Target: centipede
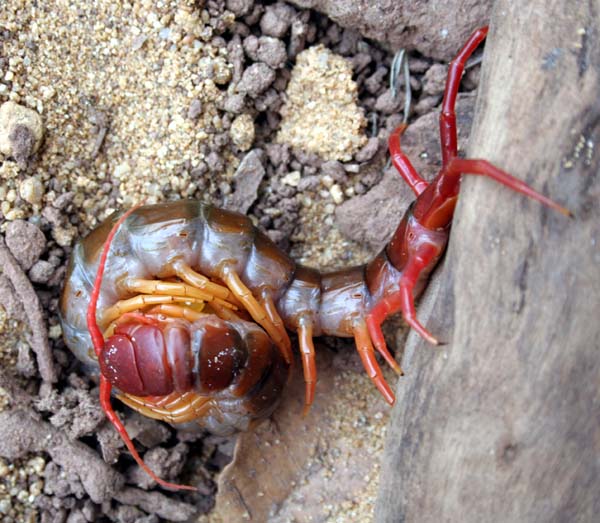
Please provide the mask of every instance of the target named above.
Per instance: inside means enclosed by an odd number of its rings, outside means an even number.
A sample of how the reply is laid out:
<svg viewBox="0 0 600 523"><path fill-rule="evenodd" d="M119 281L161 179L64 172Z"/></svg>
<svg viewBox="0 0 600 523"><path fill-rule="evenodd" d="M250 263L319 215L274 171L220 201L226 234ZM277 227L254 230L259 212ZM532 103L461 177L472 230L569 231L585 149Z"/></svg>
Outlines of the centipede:
<svg viewBox="0 0 600 523"><path fill-rule="evenodd" d="M430 275L446 248L463 175L482 175L568 216L570 211L483 159L462 159L458 155L455 103L460 82L467 60L487 35L487 26L475 31L449 66L440 119L442 166L431 182L422 178L402 151L401 138L407 124L400 125L389 137L390 161L417 197L405 213L390 241L369 263L326 273L299 264L279 248L245 216L191 200L137 206L120 215L112 215L75 246L60 303L60 313L66 344L83 363L100 373L100 404L138 464L159 484L167 488L194 489L160 479L142 460L110 402L113 392L120 401L143 415L175 424L196 423L218 434L247 429L273 412L281 398L292 367L294 354L288 331L296 333L305 383L305 413L314 401L317 376L313 338L324 335L353 338L360 358L370 379L389 404L395 403L394 393L385 379L376 356L377 352L398 375L403 373L387 346L380 326L389 315L400 312L407 324L430 344L439 342L418 320L414 303L425 288Z"/></svg>

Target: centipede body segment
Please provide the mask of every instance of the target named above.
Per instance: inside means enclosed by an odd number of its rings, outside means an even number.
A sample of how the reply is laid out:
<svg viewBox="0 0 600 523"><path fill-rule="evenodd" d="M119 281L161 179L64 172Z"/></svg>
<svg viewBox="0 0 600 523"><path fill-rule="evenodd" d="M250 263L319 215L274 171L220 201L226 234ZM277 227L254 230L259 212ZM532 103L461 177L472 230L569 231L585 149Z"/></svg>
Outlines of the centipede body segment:
<svg viewBox="0 0 600 523"><path fill-rule="evenodd" d="M405 124L392 133L388 141L393 165L418 197L406 212L388 245L370 263L325 274L297 264L277 247L244 216L189 200L133 208L119 218L111 217L75 246L61 302L62 323L67 344L82 362L100 370L102 406L139 464L163 486L183 488L157 478L142 462L110 403L111 389L127 405L145 415L173 423L196 422L216 432L243 430L274 411L287 381L293 356L288 330L297 334L306 385L305 412L314 401L317 370L315 366L313 337L323 335L353 337L362 362L371 380L391 405L395 396L384 378L375 355L376 350L399 375L402 371L386 346L380 326L388 315L400 311L408 324L426 340L437 345L437 340L417 319L414 303L446 247L463 174L485 175L566 215L568 211L484 160L458 159L454 104L466 60L486 36L487 27L475 31L450 66L440 119L442 165L439 174L431 181L423 180L403 153L399 143Z"/></svg>

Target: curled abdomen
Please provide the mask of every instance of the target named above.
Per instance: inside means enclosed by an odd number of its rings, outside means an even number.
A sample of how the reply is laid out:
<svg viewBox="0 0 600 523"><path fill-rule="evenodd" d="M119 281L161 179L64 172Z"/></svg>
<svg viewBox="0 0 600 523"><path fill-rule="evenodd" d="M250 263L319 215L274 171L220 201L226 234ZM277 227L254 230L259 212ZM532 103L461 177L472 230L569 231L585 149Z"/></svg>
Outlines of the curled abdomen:
<svg viewBox="0 0 600 523"><path fill-rule="evenodd" d="M119 227L112 241L98 300L99 321L104 329L114 328L119 316L136 310L141 316L157 309L173 322L177 318L194 319L200 309L218 319L230 321L232 327L242 320L254 320L256 329L271 338L286 362L291 363L291 346L285 328L298 332L307 383L307 397L313 397L315 381L313 335L354 336L366 366L374 369L374 351L369 342L364 320L373 304L389 293L397 290L400 272L390 261L385 250L369 264L325 274L296 264L289 256L280 250L244 216L188 200L141 207L134 210ZM111 217L75 246L61 302L61 315L66 342L73 352L90 367L97 368L86 320L86 312L99 262L101 249L116 218ZM207 387L201 378L203 372L209 372L210 363L201 360L193 377L174 371L171 360L177 356L167 350L166 356L153 362L161 382L152 389L138 383L135 396L169 397L194 390L194 394L209 395L233 412L232 403L247 405L238 411L247 412L251 403L257 413L272 411L259 401L275 403L274 393L253 394L251 388L237 389L235 394L225 397ZM129 369L126 379L132 382L136 380L133 364L123 359L116 373ZM190 347L206 344L198 332L190 330ZM240 413L233 425L245 425L247 414ZM227 369L214 378L214 384L226 379ZM119 342L127 353L128 343L122 337ZM262 358L274 358L273 352L263 352ZM279 369L281 362L273 359L270 365ZM369 371L374 381L381 380L380 371L377 376ZM403 223L411 220L410 212L403 218ZM122 378L114 374L115 387ZM393 398L392 392L386 388L386 397ZM279 390L279 384L273 384L273 391ZM141 359L150 357L139 351Z"/></svg>

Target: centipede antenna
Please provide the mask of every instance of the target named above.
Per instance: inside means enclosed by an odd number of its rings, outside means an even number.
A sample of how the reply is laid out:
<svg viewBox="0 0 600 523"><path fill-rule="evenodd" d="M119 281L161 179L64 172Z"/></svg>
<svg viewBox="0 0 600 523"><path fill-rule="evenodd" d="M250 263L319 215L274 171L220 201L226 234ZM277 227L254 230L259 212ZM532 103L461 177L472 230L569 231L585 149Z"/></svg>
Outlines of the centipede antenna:
<svg viewBox="0 0 600 523"><path fill-rule="evenodd" d="M147 466L135 448L129 436L125 427L113 409L110 401L111 389L111 385L105 376L101 375L100 382L100 403L105 413L123 440L127 448L138 465L155 481L159 484L164 487L173 489L197 491L196 487L172 483L161 479Z"/></svg>
<svg viewBox="0 0 600 523"><path fill-rule="evenodd" d="M483 53L481 53L476 56L475 56L468 60L465 66L465 70L471 69L472 68L482 63L483 59Z"/></svg>
<svg viewBox="0 0 600 523"><path fill-rule="evenodd" d="M90 302L87 311L87 324L90 334L96 355L99 359L104 344L104 340L101 332L97 324L96 318L97 302L99 297L102 280L107 257L114 237L120 226L130 214L143 205L143 202L125 212L117 221L113 226L104 244L100 259L98 268L92 291L90 297Z"/></svg>
<svg viewBox="0 0 600 523"><path fill-rule="evenodd" d="M403 81L405 88L405 99L404 106L403 123L407 123L409 118L412 99L412 95L410 83L410 72L407 53L405 49L401 49L396 54L392 62L390 74L390 88L393 98L397 98L401 84L399 81L400 72L403 72Z"/></svg>
<svg viewBox="0 0 600 523"><path fill-rule="evenodd" d="M377 112L373 112L370 116L371 122L371 135L372 137L376 137L378 133L379 129L378 114Z"/></svg>

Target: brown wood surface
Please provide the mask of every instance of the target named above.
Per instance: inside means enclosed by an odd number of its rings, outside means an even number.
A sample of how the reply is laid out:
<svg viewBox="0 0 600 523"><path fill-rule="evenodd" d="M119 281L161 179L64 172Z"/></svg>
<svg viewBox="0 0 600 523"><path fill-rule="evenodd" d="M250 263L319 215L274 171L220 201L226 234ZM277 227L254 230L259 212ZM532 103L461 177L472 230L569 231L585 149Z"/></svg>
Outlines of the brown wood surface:
<svg viewBox="0 0 600 523"><path fill-rule="evenodd" d="M600 136L600 9L599 1L537 0L523 2L497 1L486 50L469 156L487 158L570 208L577 218L570 220L485 179L468 179L464 184L445 263L419 310L419 318L448 345L434 349L410 334L403 366L407 375L400 380L387 441L375 518L378 523L415 521L596 521L600 512L600 274L599 142Z"/></svg>

